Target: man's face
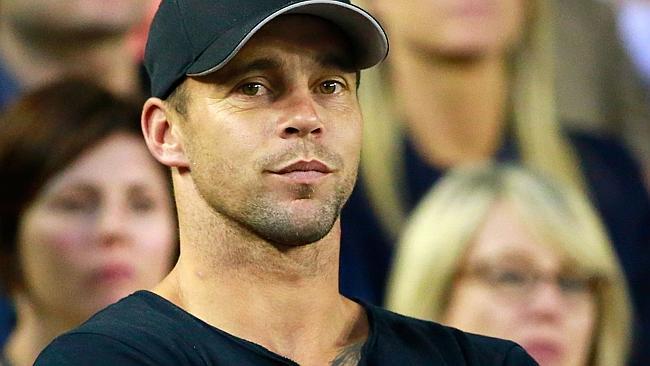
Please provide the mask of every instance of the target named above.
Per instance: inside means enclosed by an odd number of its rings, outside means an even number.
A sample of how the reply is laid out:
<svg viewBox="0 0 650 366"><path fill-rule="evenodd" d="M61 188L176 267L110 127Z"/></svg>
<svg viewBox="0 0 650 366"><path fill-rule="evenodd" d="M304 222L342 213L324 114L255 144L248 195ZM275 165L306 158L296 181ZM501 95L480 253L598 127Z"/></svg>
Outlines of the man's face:
<svg viewBox="0 0 650 366"><path fill-rule="evenodd" d="M355 183L361 143L362 121L356 93L356 74L352 64L350 47L336 27L325 21L311 16L291 15L278 18L261 29L226 67L206 77L189 79L185 83L189 97L187 113L178 125L182 135L185 152L190 162L190 174L199 193L215 213L262 238L281 245L302 245L319 240L331 230Z"/></svg>

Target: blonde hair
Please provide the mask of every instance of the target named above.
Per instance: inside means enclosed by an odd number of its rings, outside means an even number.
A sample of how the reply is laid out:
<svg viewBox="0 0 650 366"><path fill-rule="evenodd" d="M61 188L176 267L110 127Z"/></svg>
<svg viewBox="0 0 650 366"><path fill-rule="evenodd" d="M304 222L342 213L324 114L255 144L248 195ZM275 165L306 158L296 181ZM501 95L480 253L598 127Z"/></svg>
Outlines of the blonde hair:
<svg viewBox="0 0 650 366"><path fill-rule="evenodd" d="M391 310L415 317L440 321L444 314L454 278L473 238L492 206L499 200L510 202L531 233L570 259L580 269L605 280L597 287L596 296L598 307L592 354L593 366L609 366L624 365L630 345L631 306L622 271L600 221L588 203L575 190L525 168L512 165L488 165L455 168L421 201L408 223L397 249L394 265L389 280L386 303Z"/></svg>
<svg viewBox="0 0 650 366"><path fill-rule="evenodd" d="M552 2L540 0L531 2L529 12L532 18L521 46L512 55L510 68L513 74L511 99L513 130L524 164L546 172L557 179L584 191L585 186L578 159L568 140L561 132L556 115L553 62L553 38L551 26ZM359 93L365 121L362 157L360 172L372 206L381 223L394 238L398 236L407 216L403 194L399 187L404 187L405 174L403 150L403 126L398 116L387 75L389 69L385 66L364 72Z"/></svg>

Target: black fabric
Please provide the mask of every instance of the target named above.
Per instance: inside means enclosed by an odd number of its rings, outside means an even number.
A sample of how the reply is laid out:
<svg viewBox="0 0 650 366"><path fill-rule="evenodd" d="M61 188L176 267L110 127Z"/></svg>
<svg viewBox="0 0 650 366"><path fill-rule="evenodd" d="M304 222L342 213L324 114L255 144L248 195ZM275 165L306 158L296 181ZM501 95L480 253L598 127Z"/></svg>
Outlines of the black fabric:
<svg viewBox="0 0 650 366"><path fill-rule="evenodd" d="M260 346L224 332L207 324L151 292L139 291L102 311L79 328L59 337L42 352L34 365L41 366L57 366L76 365L111 366L149 365L156 366L213 365L262 366L297 364ZM362 350L362 358L359 365L448 365L452 366L473 365L497 366L502 365L537 365L520 347L511 342L466 333L434 323L404 317L370 305L364 305L370 322L370 335Z"/></svg>

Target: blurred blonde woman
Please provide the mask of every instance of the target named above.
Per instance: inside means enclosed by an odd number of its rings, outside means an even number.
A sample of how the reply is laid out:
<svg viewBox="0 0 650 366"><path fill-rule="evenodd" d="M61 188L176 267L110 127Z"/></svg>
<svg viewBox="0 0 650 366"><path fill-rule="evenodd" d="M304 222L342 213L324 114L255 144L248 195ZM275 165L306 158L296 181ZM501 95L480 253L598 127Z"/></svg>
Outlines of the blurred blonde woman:
<svg viewBox="0 0 650 366"><path fill-rule="evenodd" d="M388 269L392 260L393 246L412 210L427 191L451 168L461 164L493 160L514 161L543 172L576 190L597 209L623 265L640 318L640 329L649 328L650 289L646 279L650 277L650 202L636 163L617 141L562 130L556 116L552 25L553 1L497 0L460 1L438 0L371 0L367 3L386 27L391 41L391 54L380 70L365 74L359 92L364 113L365 129L360 178L354 193L342 213L341 292L380 304L383 298ZM638 339L650 339L641 333Z"/></svg>
<svg viewBox="0 0 650 366"><path fill-rule="evenodd" d="M419 204L400 240L387 292L387 307L398 312L422 318L435 320L471 332L511 339L519 343L543 366L623 366L625 362L630 340L630 306L622 272L596 214L575 190L522 168L511 165L481 165L458 168L446 176Z"/></svg>

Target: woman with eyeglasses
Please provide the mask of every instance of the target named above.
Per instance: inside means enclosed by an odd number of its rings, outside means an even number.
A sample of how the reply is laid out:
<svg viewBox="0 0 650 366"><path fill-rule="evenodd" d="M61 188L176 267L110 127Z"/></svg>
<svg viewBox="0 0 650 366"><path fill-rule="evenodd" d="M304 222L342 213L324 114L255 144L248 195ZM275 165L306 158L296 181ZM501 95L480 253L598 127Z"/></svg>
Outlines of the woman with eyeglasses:
<svg viewBox="0 0 650 366"><path fill-rule="evenodd" d="M459 167L451 172L421 201L400 240L387 291L387 305L391 310L417 317L435 320L470 332L510 339L520 344L543 366L621 366L625 364L631 337L630 321L631 311L623 274L599 219L582 197L574 191L543 176L513 165L490 165Z"/></svg>

